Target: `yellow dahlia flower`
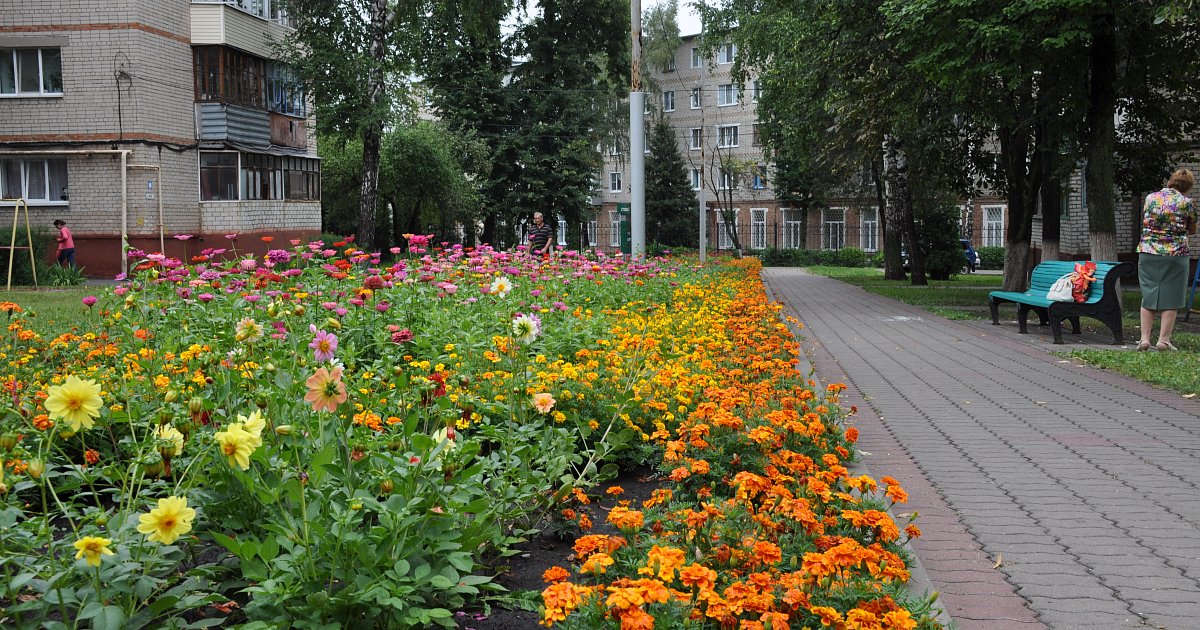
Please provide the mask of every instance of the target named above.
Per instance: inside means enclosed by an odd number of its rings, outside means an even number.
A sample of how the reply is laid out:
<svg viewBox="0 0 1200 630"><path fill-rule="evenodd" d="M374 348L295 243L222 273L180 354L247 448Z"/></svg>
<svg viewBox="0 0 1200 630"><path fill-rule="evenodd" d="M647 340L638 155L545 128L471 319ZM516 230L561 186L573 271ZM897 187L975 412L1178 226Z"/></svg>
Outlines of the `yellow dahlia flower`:
<svg viewBox="0 0 1200 630"><path fill-rule="evenodd" d="M65 420L74 432L82 428L91 429L94 425L94 419L99 416L103 402L100 395L101 386L93 380L82 380L75 376L69 376L62 384L48 389L48 396L44 404L50 418L54 420Z"/></svg>
<svg viewBox="0 0 1200 630"><path fill-rule="evenodd" d="M137 530L141 533L147 535L149 540L161 542L163 544L171 544L182 535L190 531L192 521L195 516L195 509L187 507L187 498L171 496L159 499L157 507L146 514L140 515Z"/></svg>

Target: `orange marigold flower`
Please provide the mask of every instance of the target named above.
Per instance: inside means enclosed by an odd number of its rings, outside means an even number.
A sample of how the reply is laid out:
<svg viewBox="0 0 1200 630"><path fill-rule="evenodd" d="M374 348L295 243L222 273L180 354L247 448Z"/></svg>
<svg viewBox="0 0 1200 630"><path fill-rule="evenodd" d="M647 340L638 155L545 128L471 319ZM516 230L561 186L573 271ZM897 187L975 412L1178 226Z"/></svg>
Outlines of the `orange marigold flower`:
<svg viewBox="0 0 1200 630"><path fill-rule="evenodd" d="M605 603L607 607L620 611L625 609L638 607L646 603L642 594L642 590L635 587L627 587L609 586L607 589L609 595Z"/></svg>
<svg viewBox="0 0 1200 630"><path fill-rule="evenodd" d="M707 474L710 470L710 464L704 460L696 460L691 463L691 471L695 474Z"/></svg>
<svg viewBox="0 0 1200 630"><path fill-rule="evenodd" d="M691 474L688 468L683 466L681 466L672 470L669 476L670 480L678 482L687 479Z"/></svg>
<svg viewBox="0 0 1200 630"><path fill-rule="evenodd" d="M699 564L694 563L681 569L679 573L679 579L684 585L701 590L711 590L715 585L715 581L717 577L717 573L713 570Z"/></svg>
<svg viewBox="0 0 1200 630"><path fill-rule="evenodd" d="M619 529L623 531L631 531L641 528L643 524L643 514L641 511L631 510L626 507L619 506L614 508L609 512L607 520Z"/></svg>
<svg viewBox="0 0 1200 630"><path fill-rule="evenodd" d="M895 503L905 503L908 499L908 493L902 489L899 485L889 485L886 491L886 495Z"/></svg>
<svg viewBox="0 0 1200 630"><path fill-rule="evenodd" d="M580 503L584 505L590 504L590 499L580 488L576 487L571 489L572 494L576 500Z"/></svg>
<svg viewBox="0 0 1200 630"><path fill-rule="evenodd" d="M896 610L883 614L883 627L893 630L914 630L917 626L917 622L911 618L911 613L907 610Z"/></svg>
<svg viewBox="0 0 1200 630"><path fill-rule="evenodd" d="M591 573L597 575L603 574L607 571L607 567L612 565L614 561L607 553L593 553L585 560L579 569L580 573Z"/></svg>
<svg viewBox="0 0 1200 630"><path fill-rule="evenodd" d="M820 606L810 608L810 612L819 616L823 626L834 626L843 623L844 619L841 613L832 607Z"/></svg>
<svg viewBox="0 0 1200 630"><path fill-rule="evenodd" d="M568 508L561 511L562 516L567 520L576 520L576 512L572 509Z"/></svg>
<svg viewBox="0 0 1200 630"><path fill-rule="evenodd" d="M648 553L648 560L647 565L638 569L638 574L656 576L663 581L668 583L674 580L676 569L682 566L685 560L685 552L677 548L654 545Z"/></svg>
<svg viewBox="0 0 1200 630"><path fill-rule="evenodd" d="M50 420L48 414L36 414L32 421L35 428L41 431L45 431L54 426L54 422Z"/></svg>
<svg viewBox="0 0 1200 630"><path fill-rule="evenodd" d="M576 557L582 558L602 549L607 553L611 553L626 545L626 540L619 536L614 536L600 534L596 535L588 535L582 536L576 540L574 547Z"/></svg>
<svg viewBox="0 0 1200 630"><path fill-rule="evenodd" d="M265 243L271 243L274 239L274 237L269 235L265 235L260 237L260 240Z"/></svg>
<svg viewBox="0 0 1200 630"><path fill-rule="evenodd" d="M618 615L621 622L621 630L653 630L654 626L654 617L640 608L630 608L621 611Z"/></svg>
<svg viewBox="0 0 1200 630"><path fill-rule="evenodd" d="M642 595L647 603L666 603L671 599L672 593L663 583L657 580L644 578L631 582L642 590Z"/></svg>
<svg viewBox="0 0 1200 630"><path fill-rule="evenodd" d="M642 503L643 508L647 509L654 506L662 504L670 500L673 496L672 490L664 488L660 488L653 491L650 498Z"/></svg>
<svg viewBox="0 0 1200 630"><path fill-rule="evenodd" d="M544 609L543 618L539 623L548 627L552 626L555 622L564 621L569 613L577 607L585 595L589 593L590 589L579 587L569 582L558 582L547 587L542 593Z"/></svg>
<svg viewBox="0 0 1200 630"><path fill-rule="evenodd" d="M858 440L859 436L859 430L855 427L850 427L845 430L845 437L848 442L854 443Z"/></svg>
<svg viewBox="0 0 1200 630"><path fill-rule="evenodd" d="M917 525L913 524L909 524L903 529L909 538L917 538L921 536L921 531Z"/></svg>
<svg viewBox="0 0 1200 630"><path fill-rule="evenodd" d="M754 544L752 548L752 557L756 563L771 565L780 562L782 558L781 553L781 548L775 544L765 541L759 541Z"/></svg>
<svg viewBox="0 0 1200 630"><path fill-rule="evenodd" d="M617 496L624 493L624 489L619 486L613 486L606 489L606 494L613 496Z"/></svg>
<svg viewBox="0 0 1200 630"><path fill-rule="evenodd" d="M578 526L581 530L585 531L589 531L594 526L588 514L584 513L580 513L578 521Z"/></svg>
<svg viewBox="0 0 1200 630"><path fill-rule="evenodd" d="M544 581L551 584L561 582L567 580L570 576L570 572L564 568L557 566L553 566L544 571L543 576Z"/></svg>
<svg viewBox="0 0 1200 630"><path fill-rule="evenodd" d="M856 630L860 629L864 630L877 628L880 627L878 616L872 612L858 608L854 608L846 612L845 619L845 627L849 630Z"/></svg>
<svg viewBox="0 0 1200 630"><path fill-rule="evenodd" d="M778 612L766 612L758 619L765 626L769 625L772 630L789 630L789 617L786 613Z"/></svg>
<svg viewBox="0 0 1200 630"><path fill-rule="evenodd" d="M84 454L84 458L87 463L93 465L97 464L100 460L101 457L99 452L94 449L87 449Z"/></svg>

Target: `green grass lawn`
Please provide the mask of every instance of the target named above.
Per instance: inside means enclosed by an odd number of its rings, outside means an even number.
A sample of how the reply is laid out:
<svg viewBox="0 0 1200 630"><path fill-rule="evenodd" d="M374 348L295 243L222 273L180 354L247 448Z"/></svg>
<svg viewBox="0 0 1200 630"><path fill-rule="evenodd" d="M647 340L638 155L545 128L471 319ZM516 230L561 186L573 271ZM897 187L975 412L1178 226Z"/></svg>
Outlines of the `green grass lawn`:
<svg viewBox="0 0 1200 630"><path fill-rule="evenodd" d="M1181 315L1173 341L1180 352L1134 352L1132 348L1139 336L1140 291L1125 289L1122 293L1126 346L1109 349L1076 350L1065 354L1098 367L1115 371L1155 386L1187 395L1200 393L1200 315L1193 314L1191 324L1183 324ZM881 270L866 268L843 268L816 266L805 268L811 273L827 276L861 287L867 291L927 310L948 319L964 321L991 321L987 297L989 292L1000 289L1004 278L1000 275L968 274L956 276L946 281L930 281L927 286L912 286L908 280L885 280ZM1084 331L1107 335L1109 329L1095 320L1081 318L1081 326ZM1015 319L1015 305L1003 305L999 313L1002 321ZM1030 317L1036 325L1036 314ZM1158 340L1155 333L1151 342Z"/></svg>
<svg viewBox="0 0 1200 630"><path fill-rule="evenodd" d="M40 333L45 334L51 331L65 331L84 320L88 308L82 304L82 298L88 295L99 294L105 288L97 286L76 286L78 287L29 290L0 291L0 301L8 301L16 303L32 315L33 327Z"/></svg>

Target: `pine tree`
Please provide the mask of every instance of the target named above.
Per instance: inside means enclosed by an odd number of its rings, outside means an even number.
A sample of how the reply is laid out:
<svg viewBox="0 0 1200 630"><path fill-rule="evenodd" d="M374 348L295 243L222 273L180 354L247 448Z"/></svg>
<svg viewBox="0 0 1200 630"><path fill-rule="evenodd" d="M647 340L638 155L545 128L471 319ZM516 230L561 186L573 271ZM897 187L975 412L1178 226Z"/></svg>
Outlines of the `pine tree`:
<svg viewBox="0 0 1200 630"><path fill-rule="evenodd" d="M645 163L645 201L648 242L672 246L698 247L698 201L690 183L686 164L679 150L679 143L674 131L664 117L660 115L654 123L649 141L650 156Z"/></svg>

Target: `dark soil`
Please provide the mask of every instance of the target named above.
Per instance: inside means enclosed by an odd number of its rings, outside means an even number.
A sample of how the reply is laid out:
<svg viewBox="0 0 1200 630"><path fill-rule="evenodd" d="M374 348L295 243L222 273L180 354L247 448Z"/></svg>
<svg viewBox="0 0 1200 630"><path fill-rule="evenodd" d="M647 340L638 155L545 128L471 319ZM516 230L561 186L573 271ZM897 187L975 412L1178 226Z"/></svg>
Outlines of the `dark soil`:
<svg viewBox="0 0 1200 630"><path fill-rule="evenodd" d="M555 565L571 570L574 540L579 533L567 533L562 538L551 532L545 532L540 536L522 545L520 553L507 559L508 567L497 576L497 582L514 594L529 591L540 593L545 587L542 577L543 571ZM641 509L641 502L651 497L652 492L663 484L650 467L638 467L621 473L616 479L601 485L592 491L592 505L584 507L595 525L590 533L618 533L606 521L607 510L624 500L630 501L630 508ZM458 627L465 630L541 630L539 612L499 608L494 606L487 612L458 612ZM620 486L625 491L619 496L608 496L604 491L613 486Z"/></svg>

